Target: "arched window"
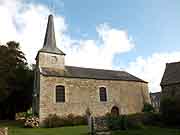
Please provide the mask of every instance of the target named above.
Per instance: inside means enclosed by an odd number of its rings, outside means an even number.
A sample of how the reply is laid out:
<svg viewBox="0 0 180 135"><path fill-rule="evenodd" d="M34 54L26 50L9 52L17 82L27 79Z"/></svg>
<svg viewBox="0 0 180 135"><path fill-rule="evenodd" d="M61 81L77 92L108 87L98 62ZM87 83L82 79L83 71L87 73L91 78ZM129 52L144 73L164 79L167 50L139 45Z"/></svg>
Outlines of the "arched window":
<svg viewBox="0 0 180 135"><path fill-rule="evenodd" d="M100 101L107 101L107 97L106 88L104 87L100 87L99 90L100 97Z"/></svg>
<svg viewBox="0 0 180 135"><path fill-rule="evenodd" d="M65 87L61 85L57 86L56 87L56 102L65 102Z"/></svg>

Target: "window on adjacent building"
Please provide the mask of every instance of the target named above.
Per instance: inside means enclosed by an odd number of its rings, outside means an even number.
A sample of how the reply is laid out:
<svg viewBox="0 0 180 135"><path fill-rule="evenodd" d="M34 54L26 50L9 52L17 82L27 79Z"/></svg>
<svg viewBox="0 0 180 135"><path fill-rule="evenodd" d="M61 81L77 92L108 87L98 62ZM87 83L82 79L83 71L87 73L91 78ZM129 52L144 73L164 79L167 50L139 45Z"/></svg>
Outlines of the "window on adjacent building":
<svg viewBox="0 0 180 135"><path fill-rule="evenodd" d="M100 87L99 90L100 97L100 101L107 101L107 97L106 88L104 87Z"/></svg>
<svg viewBox="0 0 180 135"><path fill-rule="evenodd" d="M56 102L65 102L65 87L61 85L57 86L56 87Z"/></svg>

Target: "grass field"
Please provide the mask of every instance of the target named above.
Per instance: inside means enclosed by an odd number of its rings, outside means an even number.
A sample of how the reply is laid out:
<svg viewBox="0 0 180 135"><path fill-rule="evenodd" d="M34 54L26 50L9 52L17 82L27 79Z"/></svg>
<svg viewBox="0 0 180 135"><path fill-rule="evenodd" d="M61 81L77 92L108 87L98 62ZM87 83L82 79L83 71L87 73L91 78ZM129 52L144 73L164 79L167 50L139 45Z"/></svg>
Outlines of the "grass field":
<svg viewBox="0 0 180 135"><path fill-rule="evenodd" d="M0 127L9 127L9 135L88 135L88 130L87 126L78 126L70 127L52 128L39 128L35 129L25 128L22 127L22 124L15 122L0 122ZM147 127L143 129L130 130L124 131L116 131L111 134L113 135L180 135L180 129L171 129L165 128L151 127Z"/></svg>
<svg viewBox="0 0 180 135"><path fill-rule="evenodd" d="M131 130L123 131L119 131L113 132L113 134L111 135L180 135L180 129L170 129L166 128L150 127L146 127L148 128L141 129Z"/></svg>
<svg viewBox="0 0 180 135"><path fill-rule="evenodd" d="M0 123L0 127L8 127L9 129L9 135L87 135L88 131L88 130L87 126L79 126L69 127L53 128L24 128L21 123L16 122L12 121L14 122L5 121L1 122Z"/></svg>

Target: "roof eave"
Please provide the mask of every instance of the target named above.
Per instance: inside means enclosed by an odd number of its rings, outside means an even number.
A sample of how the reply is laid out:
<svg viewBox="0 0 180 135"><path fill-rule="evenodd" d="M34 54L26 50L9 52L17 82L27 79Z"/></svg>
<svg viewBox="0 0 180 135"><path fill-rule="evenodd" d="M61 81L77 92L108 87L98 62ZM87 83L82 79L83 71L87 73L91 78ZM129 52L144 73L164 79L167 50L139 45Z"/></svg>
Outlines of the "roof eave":
<svg viewBox="0 0 180 135"><path fill-rule="evenodd" d="M104 78L103 79L101 78L86 77L78 77L68 76L54 75L48 75L41 72L40 73L41 75L49 77L58 77L71 78L85 79L89 79L102 80L106 80L119 81L130 81L135 82L148 83L148 82L141 80L134 80L128 79L130 80L116 79L110 79L106 78L108 79Z"/></svg>

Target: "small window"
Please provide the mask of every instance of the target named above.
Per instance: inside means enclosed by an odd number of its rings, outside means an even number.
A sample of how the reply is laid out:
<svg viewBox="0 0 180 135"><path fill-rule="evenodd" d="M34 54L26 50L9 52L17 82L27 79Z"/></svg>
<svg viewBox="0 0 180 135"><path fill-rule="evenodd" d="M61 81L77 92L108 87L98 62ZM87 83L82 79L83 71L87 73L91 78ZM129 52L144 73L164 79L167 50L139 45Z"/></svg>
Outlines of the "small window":
<svg viewBox="0 0 180 135"><path fill-rule="evenodd" d="M100 97L100 101L107 101L107 99L106 88L104 87L100 87L99 90Z"/></svg>
<svg viewBox="0 0 180 135"><path fill-rule="evenodd" d="M56 102L65 102L65 87L60 85L61 86L56 86Z"/></svg>

